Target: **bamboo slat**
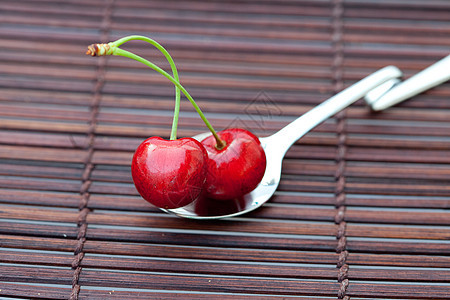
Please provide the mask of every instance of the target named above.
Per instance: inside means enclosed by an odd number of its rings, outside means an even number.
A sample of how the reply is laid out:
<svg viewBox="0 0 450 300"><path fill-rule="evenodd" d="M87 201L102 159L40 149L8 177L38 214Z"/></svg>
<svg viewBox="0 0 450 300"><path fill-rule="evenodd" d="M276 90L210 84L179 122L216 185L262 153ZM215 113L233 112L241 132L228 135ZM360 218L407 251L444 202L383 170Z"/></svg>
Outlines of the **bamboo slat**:
<svg viewBox="0 0 450 300"><path fill-rule="evenodd" d="M387 64L398 66L408 78L449 54L450 2L445 0L420 1L304 0L261 1L235 0L217 2L164 0L65 0L2 0L0 10L0 298L11 299L351 299L450 299L450 85L449 81L382 112L371 112L362 99L323 123L294 144L286 154L279 188L271 200L258 210L242 216L218 221L194 221L171 216L144 201L135 190L129 168L134 149L148 136L169 137L174 101L174 88L165 78L136 62L119 57L94 58L83 55L88 44L111 41L128 34L149 35L169 50L176 63L182 82L217 130L240 126L262 137L272 134L334 94ZM179 137L196 135L207 130L191 105L183 97L178 132ZM169 64L157 50L140 40L122 46L169 70Z"/></svg>

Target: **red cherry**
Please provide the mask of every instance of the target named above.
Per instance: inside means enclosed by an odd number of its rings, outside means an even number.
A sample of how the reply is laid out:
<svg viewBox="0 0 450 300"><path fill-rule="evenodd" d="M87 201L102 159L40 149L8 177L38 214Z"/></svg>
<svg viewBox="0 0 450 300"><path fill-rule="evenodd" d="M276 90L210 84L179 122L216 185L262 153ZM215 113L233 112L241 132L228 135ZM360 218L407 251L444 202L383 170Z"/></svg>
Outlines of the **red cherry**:
<svg viewBox="0 0 450 300"><path fill-rule="evenodd" d="M207 163L208 158L206 151L201 143L191 138L184 138L176 140L165 140L159 137L150 137L140 144L136 150L132 160L131 170L134 183L138 191L143 198L152 204L158 207L168 209L172 209L185 206L197 199L201 192L205 183Z"/></svg>
<svg viewBox="0 0 450 300"><path fill-rule="evenodd" d="M202 143L208 153L208 167L206 183L206 196L214 199L223 200L228 200L240 197L252 191L260 182L265 172L266 164L266 157L264 151L258 138L250 132L246 130L237 128L230 128L217 133L219 137L227 144L224 148L220 150L216 148L216 141L214 137L210 136L203 140Z"/></svg>

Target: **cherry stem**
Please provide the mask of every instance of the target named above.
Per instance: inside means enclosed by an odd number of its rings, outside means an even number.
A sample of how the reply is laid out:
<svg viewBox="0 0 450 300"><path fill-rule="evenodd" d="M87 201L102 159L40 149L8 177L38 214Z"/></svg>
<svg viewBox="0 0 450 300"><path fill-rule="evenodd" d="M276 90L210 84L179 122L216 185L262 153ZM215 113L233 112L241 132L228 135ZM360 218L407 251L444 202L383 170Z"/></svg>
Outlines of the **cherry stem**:
<svg viewBox="0 0 450 300"><path fill-rule="evenodd" d="M116 46L115 49L121 45L129 41L134 40L141 40L149 43L154 46L165 56L171 67L174 79L179 82L178 72L174 62L168 51L158 43L152 39L144 36L136 35L131 35L133 36L128 36L120 39L112 43L112 45ZM170 140L175 140L177 137L177 131L178 123L180 108L180 90L178 86L175 86L175 105ZM113 51L113 55L117 55Z"/></svg>
<svg viewBox="0 0 450 300"><path fill-rule="evenodd" d="M149 38L142 36L135 35L122 38L114 42L106 44L97 44L89 46L87 54L96 55L110 55L121 56L133 59L146 65L164 76L176 86L176 103L171 135L170 139L176 139L176 135L180 104L179 96L180 98L180 90L186 96L192 105L214 137L216 141L216 148L219 150L223 149L226 145L225 141L221 140L212 126L209 122L200 108L192 97L182 85L180 84L177 71L173 60L167 51L157 42ZM147 60L133 53L117 47L130 40L142 40L148 42L153 45L165 55L171 66L174 75L173 77L161 68Z"/></svg>

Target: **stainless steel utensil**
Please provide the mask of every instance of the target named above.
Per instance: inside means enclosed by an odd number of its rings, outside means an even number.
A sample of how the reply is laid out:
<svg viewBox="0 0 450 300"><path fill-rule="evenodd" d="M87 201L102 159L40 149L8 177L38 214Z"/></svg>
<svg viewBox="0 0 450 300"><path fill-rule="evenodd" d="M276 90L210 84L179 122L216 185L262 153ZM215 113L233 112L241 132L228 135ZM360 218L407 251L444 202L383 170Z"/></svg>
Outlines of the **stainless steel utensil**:
<svg viewBox="0 0 450 300"><path fill-rule="evenodd" d="M181 217L196 219L216 219L235 216L244 214L254 210L268 201L275 192L279 184L281 175L282 161L287 150L299 139L312 129L327 119L363 97L370 91L384 83L389 81L402 75L401 71L397 68L393 66L388 66L377 71L332 97L306 113L276 133L268 137L260 138L261 143L266 155L267 160L267 164L264 176L260 184L251 192L240 199L239 204L232 206L231 204L229 209L223 209L224 213L218 212L211 212L199 210L196 202L182 208L163 210L177 215ZM207 137L211 133L205 133L192 137L200 141ZM217 206L224 205L222 201L217 201Z"/></svg>

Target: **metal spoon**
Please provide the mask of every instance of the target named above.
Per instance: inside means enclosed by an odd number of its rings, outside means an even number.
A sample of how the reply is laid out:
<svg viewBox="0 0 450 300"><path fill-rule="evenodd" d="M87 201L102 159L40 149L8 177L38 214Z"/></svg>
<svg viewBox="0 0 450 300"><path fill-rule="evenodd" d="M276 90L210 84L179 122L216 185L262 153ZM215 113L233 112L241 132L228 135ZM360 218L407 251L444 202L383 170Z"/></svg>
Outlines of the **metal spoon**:
<svg viewBox="0 0 450 300"><path fill-rule="evenodd" d="M402 82L400 79L396 78L388 81L368 93L365 97L367 104L375 111L383 110L392 106L404 100L412 97L433 87L443 83L450 79L450 54L442 59L406 80Z"/></svg>
<svg viewBox="0 0 450 300"><path fill-rule="evenodd" d="M214 210L199 210L196 201L189 205L181 208L167 210L163 209L162 210L182 217L196 219L216 219L241 215L252 211L261 206L270 199L275 192L279 184L281 176L282 162L285 154L294 143L312 129L327 119L363 97L370 91L388 81L402 76L401 70L393 66L389 66L379 70L332 97L306 113L289 124L276 133L268 137L260 138L261 143L266 155L267 160L267 164L264 176L261 182L253 191L246 195L241 199L235 201L222 211ZM192 137L200 141L211 134L209 133L204 133ZM223 201L216 201L211 205L224 206Z"/></svg>

